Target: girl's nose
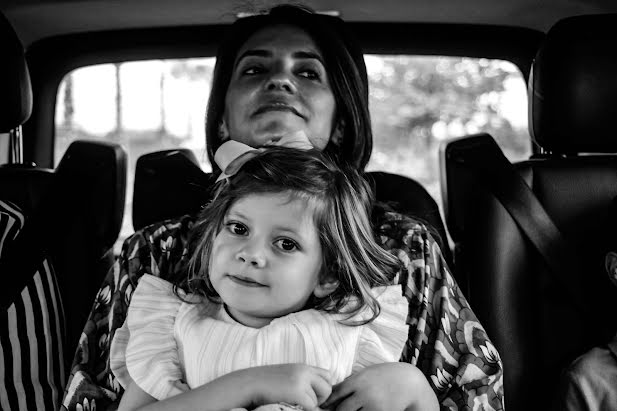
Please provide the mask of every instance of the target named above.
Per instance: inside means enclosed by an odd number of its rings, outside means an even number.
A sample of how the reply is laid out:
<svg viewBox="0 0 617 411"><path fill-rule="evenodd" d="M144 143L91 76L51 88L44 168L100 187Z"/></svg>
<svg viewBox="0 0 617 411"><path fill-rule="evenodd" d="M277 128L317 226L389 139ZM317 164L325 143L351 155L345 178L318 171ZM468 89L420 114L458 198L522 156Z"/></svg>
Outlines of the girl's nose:
<svg viewBox="0 0 617 411"><path fill-rule="evenodd" d="M236 258L243 263L248 264L256 268L261 268L265 267L266 261L265 253L262 247L254 245L248 245L237 252Z"/></svg>

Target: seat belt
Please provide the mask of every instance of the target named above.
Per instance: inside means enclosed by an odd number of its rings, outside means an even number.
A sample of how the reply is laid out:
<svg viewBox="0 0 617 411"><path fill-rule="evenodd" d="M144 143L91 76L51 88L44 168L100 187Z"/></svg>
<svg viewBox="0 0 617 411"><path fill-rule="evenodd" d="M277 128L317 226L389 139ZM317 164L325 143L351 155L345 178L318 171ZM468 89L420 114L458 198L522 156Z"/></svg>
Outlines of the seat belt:
<svg viewBox="0 0 617 411"><path fill-rule="evenodd" d="M544 259L554 280L564 288L572 302L581 313L588 315L593 315L593 310L579 297L584 292L577 284L578 280L584 271L582 262L577 252L564 238L561 232L531 189L503 153L500 148L491 136L487 134L480 134L469 138L475 139L464 147L457 147L454 157L456 161L469 167L477 173L477 179L482 182L488 192L493 194L512 217L519 228Z"/></svg>

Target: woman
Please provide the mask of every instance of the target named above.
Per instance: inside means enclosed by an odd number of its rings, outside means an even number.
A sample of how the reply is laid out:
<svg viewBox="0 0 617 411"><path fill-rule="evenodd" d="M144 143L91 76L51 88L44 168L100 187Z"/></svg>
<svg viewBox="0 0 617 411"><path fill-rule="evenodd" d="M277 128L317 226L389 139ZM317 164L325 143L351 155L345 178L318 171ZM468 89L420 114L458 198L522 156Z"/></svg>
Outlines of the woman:
<svg viewBox="0 0 617 411"><path fill-rule="evenodd" d="M347 163L362 171L370 156L372 141L368 108L368 82L362 53L349 38L340 19L316 14L294 6L279 6L264 14L238 20L230 28L229 35L219 49L207 115L206 132L210 160L222 142L232 139L257 147L272 143L290 134L301 132L307 136L314 147L329 153L341 164ZM447 409L476 408L503 409L502 365L498 355L445 265L440 249L425 227L411 218L380 208L373 213L376 236L382 240L382 246L401 259L406 268L398 279L409 302L409 337L401 360L417 366L425 375L443 407ZM68 409L85 408L95 401L99 409L118 402L120 389L109 369L109 345L115 331L123 324L133 289L144 273L166 279L178 272L188 258L187 237L196 216L185 217L153 225L137 232L125 242L120 256L100 291L78 348L63 405ZM331 404L343 399L367 410L398 410L395 396L388 395L391 389L404 389L408 381L383 378L380 384L367 384L368 379L353 377L334 387Z"/></svg>

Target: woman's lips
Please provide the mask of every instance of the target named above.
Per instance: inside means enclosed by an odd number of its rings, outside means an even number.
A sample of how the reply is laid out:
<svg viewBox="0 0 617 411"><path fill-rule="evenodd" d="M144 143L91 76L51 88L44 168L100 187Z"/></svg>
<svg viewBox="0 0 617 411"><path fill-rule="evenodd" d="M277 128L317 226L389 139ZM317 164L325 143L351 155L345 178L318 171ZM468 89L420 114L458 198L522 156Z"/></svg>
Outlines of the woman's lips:
<svg viewBox="0 0 617 411"><path fill-rule="evenodd" d="M284 103L269 103L261 106L252 114L255 116L268 112L276 111L289 112L303 118L303 116L291 105Z"/></svg>
<svg viewBox="0 0 617 411"><path fill-rule="evenodd" d="M248 287L267 287L266 285L262 284L251 279L247 277L241 276L232 275L228 275L231 281L232 281L237 284Z"/></svg>

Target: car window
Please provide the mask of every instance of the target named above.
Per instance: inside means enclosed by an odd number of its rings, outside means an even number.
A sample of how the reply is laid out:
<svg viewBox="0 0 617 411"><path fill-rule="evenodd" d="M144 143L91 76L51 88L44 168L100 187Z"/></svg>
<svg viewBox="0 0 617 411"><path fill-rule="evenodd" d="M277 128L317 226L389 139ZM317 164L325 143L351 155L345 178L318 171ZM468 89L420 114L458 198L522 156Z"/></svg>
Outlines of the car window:
<svg viewBox="0 0 617 411"><path fill-rule="evenodd" d="M508 61L471 58L420 56L366 56L370 85L370 107L374 139L374 148L367 170L372 171L386 171L407 176L420 182L442 207L439 171L439 144L450 139L481 132L489 133L495 138L510 161L518 161L528 158L531 153L531 144L527 124L527 100L526 83L519 69Z"/></svg>
<svg viewBox="0 0 617 411"><path fill-rule="evenodd" d="M9 133L0 133L0 165L9 163L9 152L10 148L9 139Z"/></svg>
<svg viewBox="0 0 617 411"><path fill-rule="evenodd" d="M370 107L374 137L374 148L368 167L368 171L385 171L410 177L424 185L441 207L438 154L440 143L449 139L480 132L488 132L495 138L511 161L528 158L531 150L527 126L527 98L524 78L516 66L508 61L457 57L366 55L370 86ZM133 231L131 217L134 168L138 157L144 153L180 147L193 149L205 172L212 170L206 155L204 128L206 106L215 58L194 59L129 62L91 66L78 69L65 76L58 90L56 113L55 159L57 163L70 143L77 139L94 139L120 143L128 153L129 161L125 215L120 242Z"/></svg>

